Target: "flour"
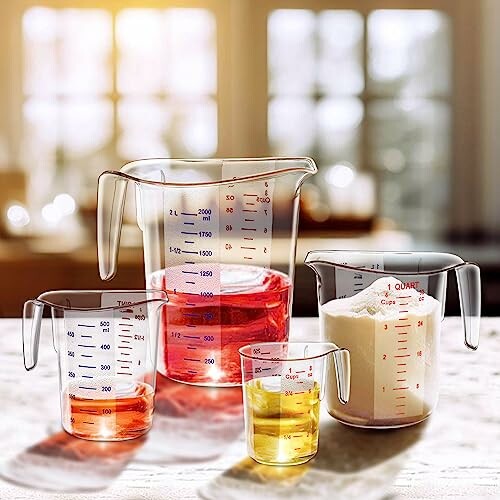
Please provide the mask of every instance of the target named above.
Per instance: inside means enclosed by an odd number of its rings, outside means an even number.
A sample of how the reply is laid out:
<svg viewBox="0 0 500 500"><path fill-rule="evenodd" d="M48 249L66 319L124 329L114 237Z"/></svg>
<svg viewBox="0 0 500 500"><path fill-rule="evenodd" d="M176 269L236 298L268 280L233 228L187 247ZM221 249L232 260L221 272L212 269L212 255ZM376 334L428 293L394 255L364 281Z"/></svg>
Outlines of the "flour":
<svg viewBox="0 0 500 500"><path fill-rule="evenodd" d="M322 338L348 349L351 357L351 393L349 403L344 406L337 402L335 375L332 369L328 375L327 390L329 410L332 415L348 423L361 426L382 426L407 425L421 420L427 416L435 402L437 378L437 362L441 307L441 303L420 289L418 281L404 283L393 277L382 277L352 297L331 300L320 307Z"/></svg>

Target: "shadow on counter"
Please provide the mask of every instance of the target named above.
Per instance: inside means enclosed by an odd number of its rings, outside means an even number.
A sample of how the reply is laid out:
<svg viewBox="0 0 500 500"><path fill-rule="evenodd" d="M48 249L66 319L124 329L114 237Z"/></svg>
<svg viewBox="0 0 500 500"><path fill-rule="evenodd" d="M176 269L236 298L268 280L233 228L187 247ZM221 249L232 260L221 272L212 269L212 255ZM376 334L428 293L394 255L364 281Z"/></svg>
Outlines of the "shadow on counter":
<svg viewBox="0 0 500 500"><path fill-rule="evenodd" d="M98 491L109 487L130 462L160 464L198 463L216 459L241 435L244 427L241 387L222 388L199 387L173 382L158 374L155 399L155 410L152 429L145 435L136 439L117 442L89 441L77 438L51 427L52 435L22 451L1 467L0 477L7 481L37 490L71 493Z"/></svg>
<svg viewBox="0 0 500 500"><path fill-rule="evenodd" d="M346 499L378 499L387 496L389 488L406 461L407 451L418 442L427 426L426 422L411 427L394 430L378 431L359 429L346 426L330 419L321 426L320 434L319 451L313 460L303 465L283 467L262 465L249 458L243 460L199 490L200 496L206 500L220 499L235 500L243 497L247 500L256 499L302 499L306 498L323 499L339 498Z"/></svg>

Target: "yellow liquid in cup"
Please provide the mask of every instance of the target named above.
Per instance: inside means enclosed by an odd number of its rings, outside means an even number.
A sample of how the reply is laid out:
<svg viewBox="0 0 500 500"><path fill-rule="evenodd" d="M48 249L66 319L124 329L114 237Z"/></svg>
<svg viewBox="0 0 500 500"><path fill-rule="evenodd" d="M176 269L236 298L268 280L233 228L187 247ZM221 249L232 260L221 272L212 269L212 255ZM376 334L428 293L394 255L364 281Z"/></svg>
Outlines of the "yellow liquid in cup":
<svg viewBox="0 0 500 500"><path fill-rule="evenodd" d="M255 379L245 384L245 405L247 422L246 426L248 450L250 456L258 462L270 465L291 465L304 463L311 459L317 452L318 444L320 401L319 385L315 382L297 391L288 390L280 391L281 387L273 387L273 383L280 382L278 377L269 377L265 379Z"/></svg>

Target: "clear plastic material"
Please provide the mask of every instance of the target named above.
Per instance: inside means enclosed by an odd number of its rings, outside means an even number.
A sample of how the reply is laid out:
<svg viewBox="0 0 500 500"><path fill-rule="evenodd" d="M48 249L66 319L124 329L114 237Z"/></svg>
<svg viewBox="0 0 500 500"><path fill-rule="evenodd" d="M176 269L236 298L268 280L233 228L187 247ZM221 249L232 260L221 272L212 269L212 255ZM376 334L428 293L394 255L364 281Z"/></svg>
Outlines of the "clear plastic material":
<svg viewBox="0 0 500 500"><path fill-rule="evenodd" d="M43 293L36 299L25 302L23 318L23 345L25 370L32 370L37 364L43 313L46 306L51 310L53 343L59 359L61 417L63 429L77 437L92 440L115 441L135 438L147 432L151 426L156 375L157 343L160 313L167 300L165 292L153 290L111 290L107 291L52 291Z"/></svg>
<svg viewBox="0 0 500 500"><path fill-rule="evenodd" d="M360 427L390 428L415 424L428 417L436 405L438 397L439 351L440 329L445 307L447 271L456 271L465 335L465 345L474 350L478 348L481 307L479 267L451 254L427 252L386 252L310 251L304 262L316 272L322 341L331 341L348 349L351 355L352 377L350 402L340 406L335 397L335 385L333 377L327 381L328 408L331 415L344 423Z"/></svg>
<svg viewBox="0 0 500 500"><path fill-rule="evenodd" d="M285 343L253 344L240 348L245 422L248 454L258 462L270 465L295 465L307 462L317 453L318 446L320 403L324 393L324 383L326 372L335 371L336 375L338 400L342 405L348 403L350 388L350 369L349 352L345 349L341 349L332 343Z"/></svg>
<svg viewBox="0 0 500 500"><path fill-rule="evenodd" d="M177 160L164 159L136 161L125 166L118 172L104 172L99 179L98 204L98 250L101 279L111 279L116 273L118 251L128 183L135 186L138 224L143 236L146 287L167 291L169 302L163 314L160 338L159 372L173 380L200 385L224 386L241 384L241 378L238 348L249 343L268 341L287 341L293 284L300 187L305 179L316 172L315 162L306 158L267 159Z"/></svg>

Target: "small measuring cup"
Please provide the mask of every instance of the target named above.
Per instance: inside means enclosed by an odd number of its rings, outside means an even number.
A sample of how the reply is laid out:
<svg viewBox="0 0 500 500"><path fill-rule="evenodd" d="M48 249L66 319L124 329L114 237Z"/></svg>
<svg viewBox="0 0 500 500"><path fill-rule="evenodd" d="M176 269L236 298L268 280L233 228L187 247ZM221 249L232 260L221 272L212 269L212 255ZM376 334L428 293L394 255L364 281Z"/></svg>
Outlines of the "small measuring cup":
<svg viewBox="0 0 500 500"><path fill-rule="evenodd" d="M464 329L466 346L474 351L478 347L481 306L479 267L452 254L431 252L332 251L312 251L307 254L305 263L315 271L317 277L321 340L336 342L350 351L352 368L351 395L348 405L338 405L335 396L335 382L333 378L327 381L328 410L333 417L344 423L359 427L381 428L402 427L418 423L429 416L437 404L439 371L439 345L441 322L444 317L448 270L456 272Z"/></svg>
<svg viewBox="0 0 500 500"><path fill-rule="evenodd" d="M349 400L350 368L349 352L331 343L293 342L295 343L263 343L248 345L239 349L242 371L245 424L248 454L257 462L269 465L295 465L307 462L317 453L318 446L320 403L324 393L325 364L329 359L328 370L334 368L337 375L338 400L344 405Z"/></svg>
<svg viewBox="0 0 500 500"><path fill-rule="evenodd" d="M151 426L155 385L158 328L161 308L167 303L166 293L159 291L137 290L125 291L111 290L107 291L49 291L25 303L23 318L23 347L25 368L29 371L37 365L42 315L46 305L51 310L53 342L59 361L61 414L62 426L71 435L90 440L117 441L135 438L147 432Z"/></svg>

